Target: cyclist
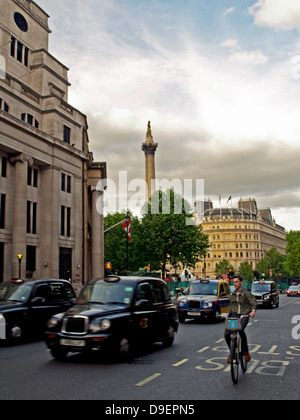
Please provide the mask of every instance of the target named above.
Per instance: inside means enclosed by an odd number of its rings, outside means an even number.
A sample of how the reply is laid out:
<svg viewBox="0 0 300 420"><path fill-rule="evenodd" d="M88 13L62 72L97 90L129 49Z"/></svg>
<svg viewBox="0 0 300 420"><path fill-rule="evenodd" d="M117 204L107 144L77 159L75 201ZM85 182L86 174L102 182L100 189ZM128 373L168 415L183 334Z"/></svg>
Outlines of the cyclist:
<svg viewBox="0 0 300 420"><path fill-rule="evenodd" d="M230 298L230 311L229 316L238 317L242 315L250 315L241 319L242 326L242 330L240 333L242 344L242 351L245 356L245 362L247 363L251 361L251 357L249 353L247 338L245 330L249 321L249 317L254 318L256 313L256 300L252 293L247 290L243 290L243 278L240 276L235 276L233 279L233 283L235 290L232 294ZM225 331L225 339L227 344L230 350L231 332L229 331ZM230 364L230 354L227 359L227 363Z"/></svg>

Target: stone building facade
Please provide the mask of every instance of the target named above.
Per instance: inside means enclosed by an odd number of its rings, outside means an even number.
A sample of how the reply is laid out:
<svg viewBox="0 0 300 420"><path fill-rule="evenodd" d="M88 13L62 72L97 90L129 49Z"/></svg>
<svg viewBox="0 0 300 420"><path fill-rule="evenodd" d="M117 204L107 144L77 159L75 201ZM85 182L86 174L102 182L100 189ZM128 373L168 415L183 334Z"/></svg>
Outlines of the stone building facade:
<svg viewBox="0 0 300 420"><path fill-rule="evenodd" d="M101 196L96 187L99 180L106 178L106 163L95 162L89 148L87 117L68 103L68 68L49 53L48 46L49 36L48 15L32 0L0 0L0 52L1 62L0 85L0 282L18 276L20 267L22 277L35 278L69 278L76 284L83 284L91 278L100 277L104 274L103 217L96 211L96 203ZM22 255L21 263L17 260L17 255Z"/></svg>
<svg viewBox="0 0 300 420"><path fill-rule="evenodd" d="M200 277L214 277L216 265L226 258L237 272L241 263L248 262L255 271L256 266L270 249L274 247L278 250L278 252L284 255L286 246L286 232L284 228L276 223L269 208L265 209L258 209L256 200L249 198L249 200L239 200L237 209L231 207L214 209L211 202L206 202L204 206L204 211L202 215L198 214L204 234L208 235L209 239L210 247L207 252L205 260L199 262L193 271Z"/></svg>

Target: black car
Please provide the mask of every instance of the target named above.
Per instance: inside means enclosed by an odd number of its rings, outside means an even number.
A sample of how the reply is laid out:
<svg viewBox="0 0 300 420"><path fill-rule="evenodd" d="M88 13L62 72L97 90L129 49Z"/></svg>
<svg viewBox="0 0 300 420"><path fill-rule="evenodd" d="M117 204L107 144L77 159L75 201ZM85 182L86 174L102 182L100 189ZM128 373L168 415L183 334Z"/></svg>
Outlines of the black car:
<svg viewBox="0 0 300 420"><path fill-rule="evenodd" d="M76 303L76 295L71 285L68 281L51 279L32 281L27 281L20 279L16 279L8 282L0 283L0 343L3 339L6 343L11 341L16 342L29 337L36 337L43 334L46 328L47 322L53 315L69 309Z"/></svg>
<svg viewBox="0 0 300 420"><path fill-rule="evenodd" d="M136 345L161 341L166 346L172 346L178 327L176 304L172 301L167 284L163 280L151 278L124 277L109 276L103 279L93 281L86 285L80 294L76 305L68 311L55 316L49 320L46 335L46 343L55 359L64 359L69 352L79 352L84 353L94 350L108 351L110 355L118 356L124 360L128 359Z"/></svg>
<svg viewBox="0 0 300 420"><path fill-rule="evenodd" d="M275 282L271 281L255 281L257 282L253 282L251 291L254 296L255 296L257 303L258 306L262 306L272 308L277 307L278 309L279 305L279 295Z"/></svg>

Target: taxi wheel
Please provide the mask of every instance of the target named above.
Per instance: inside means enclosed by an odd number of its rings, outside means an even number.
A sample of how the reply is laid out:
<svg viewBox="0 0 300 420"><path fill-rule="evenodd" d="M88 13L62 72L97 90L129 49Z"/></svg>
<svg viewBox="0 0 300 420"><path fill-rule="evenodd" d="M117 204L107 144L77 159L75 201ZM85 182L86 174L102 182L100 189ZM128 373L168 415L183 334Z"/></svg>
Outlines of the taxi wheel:
<svg viewBox="0 0 300 420"><path fill-rule="evenodd" d="M49 351L51 351L51 355L54 356L52 357L59 361L63 361L66 357L68 353L68 351L64 349L57 348L53 348Z"/></svg>
<svg viewBox="0 0 300 420"><path fill-rule="evenodd" d="M126 361L130 358L132 351L131 347L131 343L129 339L125 336L121 336L117 342L115 348L115 352L117 357L121 359L121 361Z"/></svg>
<svg viewBox="0 0 300 420"><path fill-rule="evenodd" d="M186 316L182 314L179 314L178 317L180 323L184 323L186 318Z"/></svg>
<svg viewBox="0 0 300 420"><path fill-rule="evenodd" d="M22 328L18 325L14 325L10 330L9 341L13 344L18 344L21 342L23 337L23 333Z"/></svg>
<svg viewBox="0 0 300 420"><path fill-rule="evenodd" d="M168 331L166 336L162 341L164 347L171 347L173 344L175 336L175 329L171 326L169 326Z"/></svg>

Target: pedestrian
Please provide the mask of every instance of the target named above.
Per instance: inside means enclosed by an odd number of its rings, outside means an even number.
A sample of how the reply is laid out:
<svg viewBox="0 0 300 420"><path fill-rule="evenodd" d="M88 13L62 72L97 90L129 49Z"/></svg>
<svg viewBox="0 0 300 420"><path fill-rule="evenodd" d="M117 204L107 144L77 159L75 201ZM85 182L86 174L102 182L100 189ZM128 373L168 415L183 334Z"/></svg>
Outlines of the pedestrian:
<svg viewBox="0 0 300 420"><path fill-rule="evenodd" d="M240 317L243 315L249 315L241 319L241 323L242 329L240 333L242 345L242 352L245 356L246 363L251 362L251 357L249 352L248 345L247 337L245 331L249 321L249 317L254 319L256 312L256 308L257 306L255 298L250 291L243 289L243 278L240 276L235 276L233 279L233 283L235 290L232 294L230 298L230 311L229 316L236 317ZM225 339L229 349L230 349L231 335L231 331L225 330ZM230 364L230 354L227 359L227 363Z"/></svg>

